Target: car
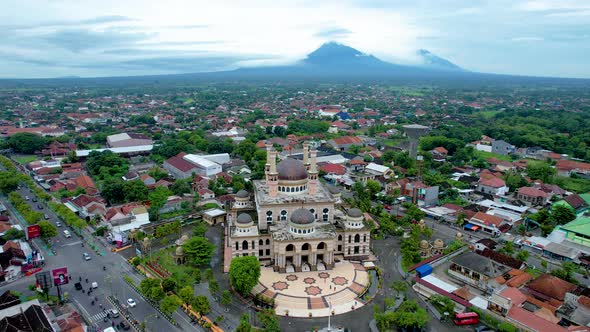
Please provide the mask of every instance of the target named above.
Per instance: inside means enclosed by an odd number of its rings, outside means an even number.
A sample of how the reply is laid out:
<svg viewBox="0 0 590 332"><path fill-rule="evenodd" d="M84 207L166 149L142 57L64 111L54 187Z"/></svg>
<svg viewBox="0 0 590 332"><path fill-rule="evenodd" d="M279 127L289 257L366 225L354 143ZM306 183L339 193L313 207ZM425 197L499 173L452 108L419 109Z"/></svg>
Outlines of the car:
<svg viewBox="0 0 590 332"><path fill-rule="evenodd" d="M41 204L37 204L37 208L42 210L43 209L43 205Z"/></svg>
<svg viewBox="0 0 590 332"><path fill-rule="evenodd" d="M37 202L37 198L35 197L33 197L32 200L33 202Z"/></svg>
<svg viewBox="0 0 590 332"><path fill-rule="evenodd" d="M128 330L130 329L130 325L125 322L126 321L121 321L118 325L117 323L117 327L124 330Z"/></svg>
<svg viewBox="0 0 590 332"><path fill-rule="evenodd" d="M91 256L87 253L83 253L82 255L84 259L84 260L89 261L87 260L91 260Z"/></svg>
<svg viewBox="0 0 590 332"><path fill-rule="evenodd" d="M44 218L45 220L49 220L50 218L48 214L44 214Z"/></svg>
<svg viewBox="0 0 590 332"><path fill-rule="evenodd" d="M112 318L116 318L119 317L119 312L115 309L111 309L109 312L109 313Z"/></svg>
<svg viewBox="0 0 590 332"><path fill-rule="evenodd" d="M494 332L495 330L485 325L479 325L473 330L476 332Z"/></svg>
<svg viewBox="0 0 590 332"><path fill-rule="evenodd" d="M63 233L66 238L71 238L71 235L69 231L68 230L64 230Z"/></svg>
<svg viewBox="0 0 590 332"><path fill-rule="evenodd" d="M57 227L61 227L62 226L61 222L57 221L56 224Z"/></svg>
<svg viewBox="0 0 590 332"><path fill-rule="evenodd" d="M98 283L96 282L92 282L91 285L92 288L94 289L98 288Z"/></svg>
<svg viewBox="0 0 590 332"><path fill-rule="evenodd" d="M29 196L25 196L25 200L28 201L30 200Z"/></svg>
<svg viewBox="0 0 590 332"><path fill-rule="evenodd" d="M127 301L127 305L128 303L129 307L135 307L137 305L135 301L131 298L128 298Z"/></svg>
<svg viewBox="0 0 590 332"><path fill-rule="evenodd" d="M78 290L82 290L83 287L81 283L80 282L76 282L78 283L75 283L75 289Z"/></svg>

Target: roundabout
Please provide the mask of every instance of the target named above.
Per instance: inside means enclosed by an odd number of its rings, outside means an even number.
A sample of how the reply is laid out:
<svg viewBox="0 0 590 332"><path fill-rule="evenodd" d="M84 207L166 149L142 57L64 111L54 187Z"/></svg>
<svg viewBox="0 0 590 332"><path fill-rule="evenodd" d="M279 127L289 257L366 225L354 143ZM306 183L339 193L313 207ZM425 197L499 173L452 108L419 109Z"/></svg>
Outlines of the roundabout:
<svg viewBox="0 0 590 332"><path fill-rule="evenodd" d="M272 268L262 267L259 281L252 291L252 295L260 294L268 298L274 299L276 305L275 310L277 315L296 317L326 317L330 315L336 315L352 311L365 305L364 301L360 299L368 287L370 282L368 272L361 264L344 261L335 264L333 269L324 271L315 271L291 273L282 273L274 272Z"/></svg>

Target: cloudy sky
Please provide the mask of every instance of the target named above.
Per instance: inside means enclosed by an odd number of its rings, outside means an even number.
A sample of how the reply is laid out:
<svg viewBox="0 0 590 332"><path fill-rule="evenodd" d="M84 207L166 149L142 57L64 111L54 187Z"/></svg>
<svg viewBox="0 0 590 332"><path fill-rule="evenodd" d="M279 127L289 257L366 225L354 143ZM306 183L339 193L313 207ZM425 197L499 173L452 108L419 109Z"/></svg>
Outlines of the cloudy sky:
<svg viewBox="0 0 590 332"><path fill-rule="evenodd" d="M416 62L415 51L424 48L469 70L483 72L530 75L590 78L590 1L582 0L563 1L473 0L314 0L294 1L272 0L170 0L162 1L140 0L3 0L0 13L0 77L113 76L212 71L248 66L284 64L297 61L327 41L338 41L388 61L411 63Z"/></svg>

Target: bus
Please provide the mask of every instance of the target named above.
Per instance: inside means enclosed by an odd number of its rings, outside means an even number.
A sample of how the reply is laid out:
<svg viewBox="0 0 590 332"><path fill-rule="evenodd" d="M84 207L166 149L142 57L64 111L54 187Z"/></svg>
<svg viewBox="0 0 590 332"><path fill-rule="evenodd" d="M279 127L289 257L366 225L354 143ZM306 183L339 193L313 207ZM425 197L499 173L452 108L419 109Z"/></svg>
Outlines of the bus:
<svg viewBox="0 0 590 332"><path fill-rule="evenodd" d="M467 312L463 313L456 313L454 321L455 325L469 325L476 324L479 322L479 318L477 313L473 312Z"/></svg>

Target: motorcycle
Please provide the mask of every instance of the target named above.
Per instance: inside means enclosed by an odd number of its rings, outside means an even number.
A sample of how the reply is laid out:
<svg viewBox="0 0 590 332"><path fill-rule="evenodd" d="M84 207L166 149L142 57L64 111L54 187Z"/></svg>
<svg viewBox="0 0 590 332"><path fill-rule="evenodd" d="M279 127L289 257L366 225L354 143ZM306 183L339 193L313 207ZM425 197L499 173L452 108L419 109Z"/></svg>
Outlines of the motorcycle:
<svg viewBox="0 0 590 332"><path fill-rule="evenodd" d="M95 303L93 299L91 302L91 305L95 305L93 304Z"/></svg>
<svg viewBox="0 0 590 332"><path fill-rule="evenodd" d="M106 271L106 266L103 266L103 271Z"/></svg>
<svg viewBox="0 0 590 332"><path fill-rule="evenodd" d="M86 277L85 282L88 283L88 279Z"/></svg>

